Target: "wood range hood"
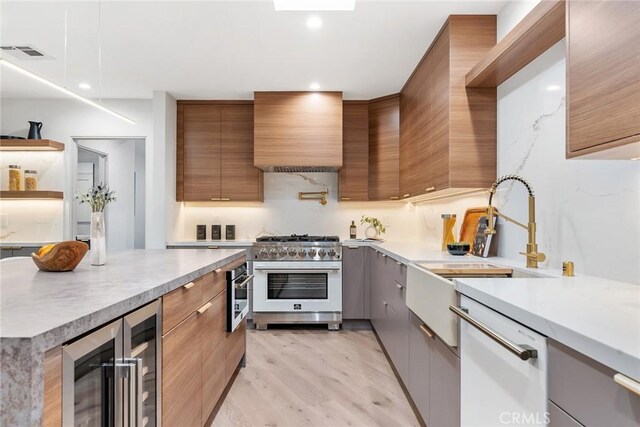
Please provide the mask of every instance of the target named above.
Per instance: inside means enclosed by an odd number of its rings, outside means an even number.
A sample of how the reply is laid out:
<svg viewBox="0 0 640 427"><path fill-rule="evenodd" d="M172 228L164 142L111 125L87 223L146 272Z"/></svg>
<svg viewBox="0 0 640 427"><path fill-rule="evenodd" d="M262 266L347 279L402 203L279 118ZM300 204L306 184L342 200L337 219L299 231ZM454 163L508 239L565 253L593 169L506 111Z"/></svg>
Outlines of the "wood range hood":
<svg viewBox="0 0 640 427"><path fill-rule="evenodd" d="M343 164L343 117L342 92L254 92L254 166L269 172L326 172L339 170Z"/></svg>

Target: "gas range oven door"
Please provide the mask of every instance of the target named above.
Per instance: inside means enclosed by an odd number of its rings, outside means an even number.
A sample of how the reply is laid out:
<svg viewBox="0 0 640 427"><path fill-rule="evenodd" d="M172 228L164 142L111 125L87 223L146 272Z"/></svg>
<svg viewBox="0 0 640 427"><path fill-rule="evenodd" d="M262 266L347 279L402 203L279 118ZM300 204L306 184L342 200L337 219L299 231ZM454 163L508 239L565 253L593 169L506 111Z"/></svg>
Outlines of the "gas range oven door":
<svg viewBox="0 0 640 427"><path fill-rule="evenodd" d="M325 261L317 262L275 262L254 262L254 281L253 300L254 312L342 312L342 262Z"/></svg>

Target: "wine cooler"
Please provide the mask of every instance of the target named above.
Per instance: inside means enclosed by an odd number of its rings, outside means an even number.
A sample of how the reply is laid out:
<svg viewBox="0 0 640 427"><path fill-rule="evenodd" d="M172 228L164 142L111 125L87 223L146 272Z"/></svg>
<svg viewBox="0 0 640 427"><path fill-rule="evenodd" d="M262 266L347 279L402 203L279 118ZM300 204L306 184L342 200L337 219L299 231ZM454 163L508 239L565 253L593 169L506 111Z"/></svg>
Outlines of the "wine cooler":
<svg viewBox="0 0 640 427"><path fill-rule="evenodd" d="M64 346L63 347L63 387L62 402L64 427L78 426L99 427L154 427L160 425L161 349L160 345L161 321L161 303L157 300Z"/></svg>

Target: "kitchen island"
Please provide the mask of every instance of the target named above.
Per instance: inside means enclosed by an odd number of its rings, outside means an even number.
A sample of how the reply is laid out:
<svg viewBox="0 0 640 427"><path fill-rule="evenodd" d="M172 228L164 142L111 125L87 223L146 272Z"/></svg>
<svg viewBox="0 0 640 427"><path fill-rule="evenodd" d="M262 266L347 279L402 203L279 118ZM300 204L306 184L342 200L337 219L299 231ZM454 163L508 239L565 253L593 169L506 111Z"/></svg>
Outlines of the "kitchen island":
<svg viewBox="0 0 640 427"><path fill-rule="evenodd" d="M39 272L30 258L12 258L0 262L0 425L41 425L44 405L44 368L45 352L111 321L227 264L242 259L247 251L238 249L198 250L134 250L111 253L105 266L91 266L87 256L74 271L66 273Z"/></svg>

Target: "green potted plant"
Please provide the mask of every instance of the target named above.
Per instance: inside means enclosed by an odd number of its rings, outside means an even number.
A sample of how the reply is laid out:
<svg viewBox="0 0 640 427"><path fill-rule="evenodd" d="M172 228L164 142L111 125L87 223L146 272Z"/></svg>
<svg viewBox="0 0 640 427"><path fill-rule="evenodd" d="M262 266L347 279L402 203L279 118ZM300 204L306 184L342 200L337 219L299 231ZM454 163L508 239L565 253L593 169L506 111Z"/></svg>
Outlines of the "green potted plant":
<svg viewBox="0 0 640 427"><path fill-rule="evenodd" d="M385 227L379 219L375 217L371 217L363 215L361 219L361 225L370 224L365 231L366 238L379 238L379 235L385 233L386 229Z"/></svg>

